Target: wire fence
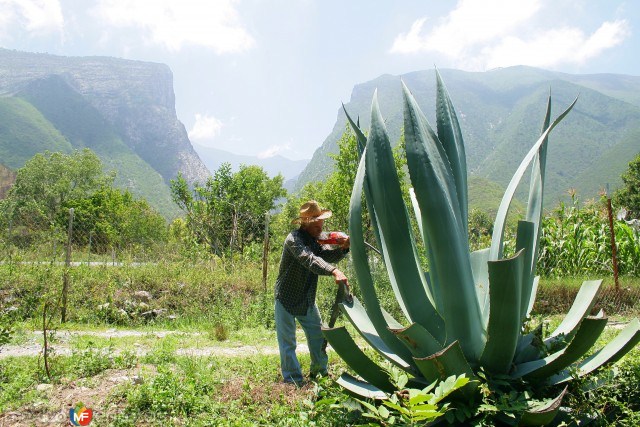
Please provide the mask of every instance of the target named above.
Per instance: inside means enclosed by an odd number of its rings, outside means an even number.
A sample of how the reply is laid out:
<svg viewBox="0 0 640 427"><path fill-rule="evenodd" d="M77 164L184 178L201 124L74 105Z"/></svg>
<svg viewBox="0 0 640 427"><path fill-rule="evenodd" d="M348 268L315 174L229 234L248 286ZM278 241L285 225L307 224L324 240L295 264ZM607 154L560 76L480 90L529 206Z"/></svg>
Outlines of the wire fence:
<svg viewBox="0 0 640 427"><path fill-rule="evenodd" d="M74 221L73 210L69 210L66 223L59 220L55 222L32 218L22 219L19 224L6 223L0 231L0 264L11 265L14 271L19 271L23 267L36 264L61 265L69 268L79 266L135 266L159 263L178 263L193 262L196 258L202 261L208 254L213 259L213 247L185 242L186 237L177 230L177 236L160 241L149 239L134 239L124 243L120 240L111 238L94 224ZM605 280L594 309L604 309L607 314L622 314L640 311L640 281L635 276L616 285L610 280ZM233 234L239 253L257 263L263 271L255 276L262 277L261 283L256 283L265 294L270 292L273 278L267 279L267 263L269 259L269 238L268 221L261 220L262 234L254 244L243 244L238 241L241 236ZM539 290L534 312L541 313L566 313L572 304L578 289L577 285L566 286L559 284L542 286ZM250 228L257 237L259 228L257 221ZM67 285L67 277L61 277L64 289ZM242 262L241 257L235 264L237 268ZM279 250L272 245L272 252ZM272 253L271 262L275 259Z"/></svg>

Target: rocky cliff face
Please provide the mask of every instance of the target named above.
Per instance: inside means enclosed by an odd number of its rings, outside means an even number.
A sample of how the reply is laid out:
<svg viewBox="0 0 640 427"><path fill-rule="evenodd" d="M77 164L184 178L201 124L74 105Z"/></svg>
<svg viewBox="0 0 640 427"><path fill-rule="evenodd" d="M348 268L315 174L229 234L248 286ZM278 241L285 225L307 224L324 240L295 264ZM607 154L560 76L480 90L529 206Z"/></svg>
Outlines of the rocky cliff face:
<svg viewBox="0 0 640 427"><path fill-rule="evenodd" d="M183 124L178 120L175 109L175 98L173 90L173 77L168 65L103 57L64 57L45 54L29 53L0 49L0 94L10 95L19 92L33 81L55 75L61 77L104 117L132 150L159 173L167 183L180 172L190 182L203 182L210 174L192 147Z"/></svg>

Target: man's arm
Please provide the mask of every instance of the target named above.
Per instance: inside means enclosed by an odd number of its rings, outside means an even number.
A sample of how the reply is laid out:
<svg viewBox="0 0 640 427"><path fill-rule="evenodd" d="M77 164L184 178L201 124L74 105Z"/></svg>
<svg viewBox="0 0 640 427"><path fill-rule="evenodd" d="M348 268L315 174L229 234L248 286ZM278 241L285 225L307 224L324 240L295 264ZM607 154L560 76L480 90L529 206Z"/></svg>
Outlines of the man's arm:
<svg viewBox="0 0 640 427"><path fill-rule="evenodd" d="M309 246L305 245L301 238L300 238L294 234L290 234L285 241L285 247L303 266L312 272L319 275L332 275L337 268L322 256L314 254L312 250Z"/></svg>

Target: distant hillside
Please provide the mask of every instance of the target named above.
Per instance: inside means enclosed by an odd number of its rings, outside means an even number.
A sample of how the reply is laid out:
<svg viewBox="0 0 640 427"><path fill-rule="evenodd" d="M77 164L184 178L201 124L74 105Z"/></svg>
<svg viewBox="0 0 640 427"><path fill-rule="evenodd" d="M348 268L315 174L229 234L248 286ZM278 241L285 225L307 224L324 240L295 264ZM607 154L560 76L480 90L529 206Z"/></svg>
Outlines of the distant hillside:
<svg viewBox="0 0 640 427"><path fill-rule="evenodd" d="M118 173L117 184L148 200L167 217L174 217L179 211L171 200L168 184L179 172L190 182L204 181L210 174L191 146L184 126L176 117L172 73L166 65L104 57L64 57L45 54L26 53L0 49L0 162L16 170L33 154L46 150L68 152L76 148L89 147L99 155L108 170L115 169Z"/></svg>
<svg viewBox="0 0 640 427"><path fill-rule="evenodd" d="M620 176L633 156L640 151L640 77L607 74L601 75L573 75L542 70L529 67L512 67L485 72L473 73L456 70L440 70L458 114L465 142L469 175L485 178L504 188L525 154L540 134L548 94L551 89L554 116L560 113L578 95L578 104L566 119L551 133L545 200L547 207L566 197L568 188L576 188L582 199L595 196L599 188L609 183L612 189L621 184ZM400 76L383 75L372 81L355 86L349 103L344 104L351 115L360 118L363 129L369 129L371 96L377 87L380 105L392 141L398 141L402 124L402 105ZM301 188L306 182L324 179L331 171L331 159L326 155L337 151L336 143L345 128L346 117L340 108L334 129L314 155L311 161L298 180L297 188ZM435 125L435 81L434 70L406 74L401 77L413 93L430 122Z"/></svg>
<svg viewBox="0 0 640 427"><path fill-rule="evenodd" d="M20 167L35 154L46 150L67 153L72 152L72 146L58 130L44 117L40 111L24 99L13 97L0 97L0 163L15 170Z"/></svg>
<svg viewBox="0 0 640 427"><path fill-rule="evenodd" d="M194 148L203 162L211 172L218 169L222 163L230 163L233 169L237 170L241 164L248 165L255 165L260 166L272 177L280 173L287 180L296 178L308 164L309 160L291 160L279 155L266 158L262 158L255 156L238 155L222 150L205 146L194 144Z"/></svg>

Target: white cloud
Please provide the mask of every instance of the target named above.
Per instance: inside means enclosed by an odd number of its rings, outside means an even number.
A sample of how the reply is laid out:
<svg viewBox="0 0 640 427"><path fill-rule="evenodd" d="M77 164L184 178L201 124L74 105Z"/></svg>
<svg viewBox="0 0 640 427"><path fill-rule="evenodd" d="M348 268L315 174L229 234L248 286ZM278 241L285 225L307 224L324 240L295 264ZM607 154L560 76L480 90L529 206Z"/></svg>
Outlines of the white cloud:
<svg viewBox="0 0 640 427"><path fill-rule="evenodd" d="M257 157L262 159L267 158L273 157L284 152L290 151L291 150L291 146L288 142L287 144L279 145L274 145L263 151L258 154Z"/></svg>
<svg viewBox="0 0 640 427"><path fill-rule="evenodd" d="M627 20L605 21L591 34L587 34L577 26L545 27L547 21L543 18L538 25L536 18L543 9L542 0L515 1L511 0L495 0L487 1L461 0L453 11L425 32L426 17L416 20L407 33L399 34L395 39L390 52L404 54L431 52L440 54L449 59L453 66L470 70L481 70L518 64L552 68L560 64L581 64L625 40L631 34Z"/></svg>
<svg viewBox="0 0 640 427"><path fill-rule="evenodd" d="M482 55L485 59L487 68L520 64L543 67L552 67L558 64L582 64L588 60L597 56L607 49L621 43L629 34L628 23L623 20L610 22L604 22L592 35L588 36L580 29L568 27L544 31L526 40L513 36L505 38L493 46L489 46L482 50Z"/></svg>
<svg viewBox="0 0 640 427"><path fill-rule="evenodd" d="M437 51L449 56L458 56L469 48L479 44L485 43L510 33L532 17L540 9L539 0L486 0L482 1L472 0L461 0L453 11L447 16L426 35L421 34L426 17L415 21L407 34L401 34L397 36L391 49L395 53L411 53L425 51Z"/></svg>
<svg viewBox="0 0 640 427"><path fill-rule="evenodd" d="M62 34L64 23L64 19L61 7L58 0L0 0L0 25L4 36L13 36L12 30L19 28L26 31L30 36L47 36L53 34Z"/></svg>
<svg viewBox="0 0 640 427"><path fill-rule="evenodd" d="M94 11L103 21L112 26L123 28L130 27L143 30L149 42L160 45L171 51L179 51L182 47L191 45L209 48L219 54L245 51L253 47L255 41L241 23L233 0L101 0Z"/></svg>
<svg viewBox="0 0 640 427"><path fill-rule="evenodd" d="M224 123L215 117L207 115L195 114L195 122L193 128L188 133L190 140L199 142L204 145L209 145L210 141L218 136L222 130Z"/></svg>

